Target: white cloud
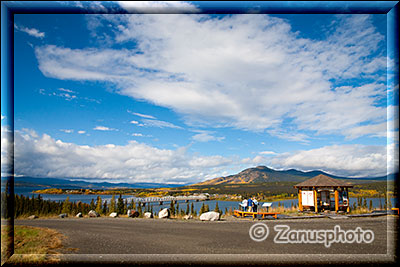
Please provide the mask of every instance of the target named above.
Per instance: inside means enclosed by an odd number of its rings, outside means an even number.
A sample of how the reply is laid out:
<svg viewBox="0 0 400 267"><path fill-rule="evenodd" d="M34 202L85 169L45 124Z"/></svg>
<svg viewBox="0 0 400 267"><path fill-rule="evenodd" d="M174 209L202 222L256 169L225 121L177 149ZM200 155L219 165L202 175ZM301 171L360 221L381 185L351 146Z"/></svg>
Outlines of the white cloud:
<svg viewBox="0 0 400 267"><path fill-rule="evenodd" d="M184 129L181 127L176 125L169 122L158 120L143 119L142 122L143 126L150 127L167 128Z"/></svg>
<svg viewBox="0 0 400 267"><path fill-rule="evenodd" d="M14 28L17 30L24 32L30 35L31 36L38 38L43 38L45 37L45 33L38 30L34 28L29 28L22 26L20 26L16 24L14 24Z"/></svg>
<svg viewBox="0 0 400 267"><path fill-rule="evenodd" d="M135 124L136 125L140 123L137 121L131 120L133 121L130 121L131 124Z"/></svg>
<svg viewBox="0 0 400 267"><path fill-rule="evenodd" d="M1 120L5 119L6 117L2 115L1 116Z"/></svg>
<svg viewBox="0 0 400 267"><path fill-rule="evenodd" d="M77 93L69 89L59 88L56 90L46 90L42 88L40 88L39 91L39 93L43 95L60 97L68 101L70 101L74 99L78 99L78 98L75 94ZM48 92L49 91L51 92ZM59 92L60 91L62 92Z"/></svg>
<svg viewBox="0 0 400 267"><path fill-rule="evenodd" d="M277 153L273 151L261 151L263 152L259 152L259 154L264 155L274 155Z"/></svg>
<svg viewBox="0 0 400 267"><path fill-rule="evenodd" d="M225 137L219 137L212 135L212 132L208 131L204 131L198 130L193 132L200 132L192 137L193 140L199 142L219 141L221 141L225 139Z"/></svg>
<svg viewBox="0 0 400 267"><path fill-rule="evenodd" d="M73 133L73 130L71 129L60 129L60 131L67 133Z"/></svg>
<svg viewBox="0 0 400 267"><path fill-rule="evenodd" d="M144 114L133 112L129 110L128 109L128 113L130 113L137 116L148 119L156 119L154 116L146 114Z"/></svg>
<svg viewBox="0 0 400 267"><path fill-rule="evenodd" d="M136 14L110 18L108 22L114 24L116 33L115 39L119 42L133 41L137 43L137 49L72 49L49 45L35 48L41 72L47 76L61 79L107 81L116 84L121 94L169 108L182 115L187 125L198 126L224 126L256 131L266 131L272 135L289 140L307 142L311 135L340 134L348 138L353 138L365 135L381 135L381 124L386 121L386 109L377 103L386 97L385 84L368 78L356 87L352 80L369 75L377 75L386 68L383 56L372 57L385 38L374 29L371 16L365 15L338 15L325 40L314 40L299 37L285 20L266 15L235 15L212 19L209 15L180 15L174 14L140 15ZM336 80L341 86L336 88L332 80ZM289 130L284 122L291 121Z"/></svg>
<svg viewBox="0 0 400 267"><path fill-rule="evenodd" d="M57 90L70 93L74 93L75 95L76 92L72 90L63 88L60 88Z"/></svg>
<svg viewBox="0 0 400 267"><path fill-rule="evenodd" d="M139 133L133 133L132 136L137 137L143 137L143 134Z"/></svg>
<svg viewBox="0 0 400 267"><path fill-rule="evenodd" d="M270 166L276 169L281 168L294 168L302 170L313 170L320 169L335 175L356 177L365 176L380 176L398 169L398 145L378 146L354 145L339 145L327 146L319 148L275 155L267 151L252 158L224 157L220 155L205 156L187 153L187 147L179 147L174 150L162 149L134 141L122 146L112 144L96 146L78 145L57 140L46 134L39 136L35 131L28 129L14 132L14 152L15 174L20 175L46 177L102 178L108 181L145 182L196 182L211 178L228 175L227 170L233 170L230 174L235 173L245 168L260 165ZM6 150L9 145L6 127L2 127L2 135L1 154L2 170L6 170L9 155Z"/></svg>
<svg viewBox="0 0 400 267"><path fill-rule="evenodd" d="M95 126L97 127L93 128L94 130L105 131L117 131L117 129L111 128L104 126Z"/></svg>
<svg viewBox="0 0 400 267"><path fill-rule="evenodd" d="M393 163L393 159L387 159L387 147L386 146L363 145L355 144L357 145L338 145L326 146L319 148L308 150L304 150L291 153L286 153L280 154L270 160L271 166L286 168L296 168L302 170L323 170L329 173L341 176L359 177L364 176L382 176L387 174L387 166L389 161Z"/></svg>
<svg viewBox="0 0 400 267"><path fill-rule="evenodd" d="M15 174L43 177L68 177L93 178L101 178L110 181L141 182L197 182L207 178L211 174L215 175L222 174L228 164L232 163L231 159L220 156L204 156L189 154L186 147L180 147L174 150L161 149L131 140L127 145L120 146L111 144L98 146L77 145L72 143L67 143L60 140L56 140L46 134L39 136L33 131L21 132L16 131L15 136ZM3 137L2 133L2 158L3 152Z"/></svg>
<svg viewBox="0 0 400 267"><path fill-rule="evenodd" d="M139 12L144 13L178 13L176 12L183 13L195 13L201 11L191 3L183 1L118 1L118 3L121 7L130 12L135 12L135 13Z"/></svg>
<svg viewBox="0 0 400 267"><path fill-rule="evenodd" d="M87 132L83 130L79 130L78 133L79 134L85 134Z"/></svg>

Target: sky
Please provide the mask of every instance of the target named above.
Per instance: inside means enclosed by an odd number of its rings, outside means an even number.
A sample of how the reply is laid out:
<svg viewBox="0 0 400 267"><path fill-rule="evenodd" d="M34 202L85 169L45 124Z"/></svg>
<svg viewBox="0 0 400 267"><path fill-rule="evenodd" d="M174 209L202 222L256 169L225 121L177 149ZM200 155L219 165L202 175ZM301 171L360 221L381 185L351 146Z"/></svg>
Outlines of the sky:
<svg viewBox="0 0 400 267"><path fill-rule="evenodd" d="M15 14L14 19L14 165L16 176L50 177L115 182L194 183L217 177L235 174L246 168L262 165L275 169L322 170L331 174L349 177L375 177L394 172L388 161L398 167L398 158L393 157L398 143L398 86L391 86L388 65L393 60L386 56L386 14L330 14L322 15L232 14L220 15L198 14L139 14L143 9L167 5L172 7L201 13L201 3L179 2L169 3L157 2L125 3L113 2L122 9L136 14ZM2 165L7 163L7 141L8 121L2 104ZM102 8L101 2L95 8Z"/></svg>

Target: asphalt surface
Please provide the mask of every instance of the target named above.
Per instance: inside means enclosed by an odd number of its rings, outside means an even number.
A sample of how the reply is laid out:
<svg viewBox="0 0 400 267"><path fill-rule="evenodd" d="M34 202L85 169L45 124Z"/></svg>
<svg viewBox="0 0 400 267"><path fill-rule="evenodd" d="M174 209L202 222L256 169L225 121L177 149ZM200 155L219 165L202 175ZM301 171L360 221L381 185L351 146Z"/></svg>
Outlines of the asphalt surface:
<svg viewBox="0 0 400 267"><path fill-rule="evenodd" d="M246 261L272 259L284 261L292 259L298 261L308 259L317 261L321 260L338 261L391 262L396 254L394 245L397 237L397 216L383 216L370 218L332 219L326 218L294 220L266 220L228 219L224 221L206 222L195 220L184 221L180 220L165 219L113 218L101 217L97 218L64 218L24 220L15 220L15 224L51 228L66 236L63 242L64 248L60 251L66 261L80 261L84 260L93 261L112 260L116 253L119 261L138 259L143 261L157 259L148 255L159 254L158 260L166 260L171 259L171 255L181 255L173 258L183 260L197 258L192 254L208 254L209 258L216 260L231 259L246 259ZM342 231L355 230L359 226L363 231L368 230L373 231L373 240L368 243L333 243L328 247L323 243L295 243L291 244L275 243L278 232L274 227L278 226L283 227L287 226L292 230L334 230L335 226L339 226ZM262 223L268 227L269 233L265 240L257 242L250 238L249 229L257 223ZM262 231L254 232L259 238L265 236ZM299 254L306 256L299 258ZM205 260L200 257L198 261Z"/></svg>

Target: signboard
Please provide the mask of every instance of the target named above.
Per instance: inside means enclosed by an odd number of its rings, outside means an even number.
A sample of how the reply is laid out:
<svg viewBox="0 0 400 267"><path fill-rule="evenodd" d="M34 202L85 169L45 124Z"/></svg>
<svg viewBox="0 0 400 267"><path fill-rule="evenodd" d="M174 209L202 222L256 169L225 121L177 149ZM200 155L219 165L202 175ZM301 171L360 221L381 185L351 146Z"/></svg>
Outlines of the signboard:
<svg viewBox="0 0 400 267"><path fill-rule="evenodd" d="M312 191L302 191L302 205L305 206L314 206L314 192Z"/></svg>

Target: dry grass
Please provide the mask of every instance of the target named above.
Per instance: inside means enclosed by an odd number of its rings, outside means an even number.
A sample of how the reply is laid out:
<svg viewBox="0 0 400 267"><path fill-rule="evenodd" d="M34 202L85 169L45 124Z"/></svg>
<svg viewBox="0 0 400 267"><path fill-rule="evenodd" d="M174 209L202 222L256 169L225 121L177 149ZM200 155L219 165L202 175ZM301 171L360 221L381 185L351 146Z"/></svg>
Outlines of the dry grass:
<svg viewBox="0 0 400 267"><path fill-rule="evenodd" d="M14 227L14 254L6 262L10 264L34 264L53 263L59 261L57 249L61 249L64 236L53 230L46 228L42 228L26 226L18 226L20 225ZM7 244L2 244L1 254L2 252L2 265L3 261L6 257L7 249ZM2 226L1 230L2 240L6 240L8 228Z"/></svg>

